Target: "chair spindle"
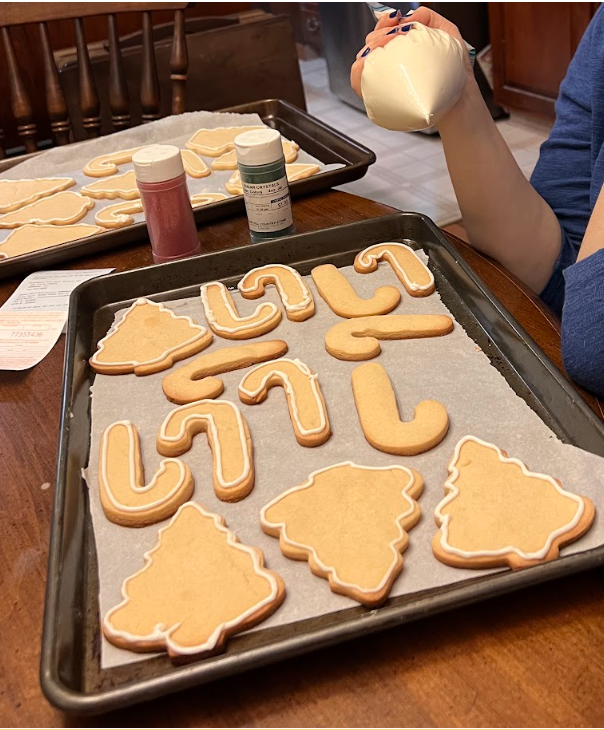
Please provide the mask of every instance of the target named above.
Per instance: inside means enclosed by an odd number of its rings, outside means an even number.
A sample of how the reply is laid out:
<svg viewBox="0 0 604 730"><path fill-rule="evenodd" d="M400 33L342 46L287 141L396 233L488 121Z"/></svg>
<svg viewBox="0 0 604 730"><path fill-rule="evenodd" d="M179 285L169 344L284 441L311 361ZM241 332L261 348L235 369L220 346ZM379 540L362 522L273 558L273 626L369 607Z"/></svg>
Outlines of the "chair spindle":
<svg viewBox="0 0 604 730"><path fill-rule="evenodd" d="M46 100L53 136L57 145L64 145L69 143L70 131L71 126L68 109L49 41L47 22L40 22L39 27L44 67Z"/></svg>
<svg viewBox="0 0 604 730"><path fill-rule="evenodd" d="M159 84L156 65L151 12L145 11L142 15L142 66L141 89L141 106L142 112L141 119L143 124L159 119L160 99Z"/></svg>
<svg viewBox="0 0 604 730"><path fill-rule="evenodd" d="M189 62L188 57L185 27L185 16L183 10L176 10L174 20L174 30L172 50L170 65L171 70L172 92L172 114L182 114L185 110L185 89Z"/></svg>
<svg viewBox="0 0 604 730"><path fill-rule="evenodd" d="M82 114L82 123L88 138L98 137L100 133L101 122L100 115L100 102L93 75L92 68L84 33L82 18L74 18L78 61L79 77L80 103Z"/></svg>
<svg viewBox="0 0 604 730"><path fill-rule="evenodd" d="M130 126L131 119L129 93L125 77L117 24L116 14L108 14L109 65L109 102L112 115L112 123L115 129L119 130Z"/></svg>
<svg viewBox="0 0 604 730"><path fill-rule="evenodd" d="M35 152L37 148L35 137L37 131L30 100L24 85L15 56L9 29L5 26L1 28L2 38L6 54L12 113L17 123L17 131L22 140L27 153Z"/></svg>

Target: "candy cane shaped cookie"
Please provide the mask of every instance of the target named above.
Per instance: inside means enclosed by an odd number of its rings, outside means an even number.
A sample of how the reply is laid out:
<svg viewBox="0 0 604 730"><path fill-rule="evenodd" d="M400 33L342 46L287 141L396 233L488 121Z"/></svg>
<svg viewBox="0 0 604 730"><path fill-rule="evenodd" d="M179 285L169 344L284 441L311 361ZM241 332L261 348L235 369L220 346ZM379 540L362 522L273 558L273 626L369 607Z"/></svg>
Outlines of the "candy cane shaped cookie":
<svg viewBox="0 0 604 730"><path fill-rule="evenodd" d="M379 260L386 260L392 267L396 275L410 295L418 297L428 296L435 290L435 286L433 274L421 260L413 249L404 244L393 242L388 242L371 246L357 254L354 264L355 270L360 273L369 273L377 270Z"/></svg>
<svg viewBox="0 0 604 730"><path fill-rule="evenodd" d="M265 294L265 287L272 284L276 287L285 309L287 318L293 321L303 321L314 315L315 309L312 293L298 272L294 269L288 266L280 264L271 264L253 269L247 273L239 283L238 288L244 298L249 299L257 299Z"/></svg>
<svg viewBox="0 0 604 730"><path fill-rule="evenodd" d="M133 156L141 147L134 148L110 153L95 158L85 165L83 172L90 177L103 177L115 174L118 170L119 165L131 162Z"/></svg>
<svg viewBox="0 0 604 730"><path fill-rule="evenodd" d="M296 439L300 445L309 447L318 446L326 442L331 434L330 426L325 403L318 381L318 376L306 365L298 359L281 358L281 359L257 366L244 376L239 386L239 395L242 402L251 405L259 403L266 399L271 388L277 386L282 386L285 392L288 408Z"/></svg>
<svg viewBox="0 0 604 730"><path fill-rule="evenodd" d="M362 429L366 439L373 447L386 453L409 456L425 452L440 443L448 431L449 419L445 408L439 401L427 400L422 401L416 406L413 420L406 422L401 421L394 391L386 370L378 363L364 363L353 370L352 377L352 385L355 402Z"/></svg>
<svg viewBox="0 0 604 730"><path fill-rule="evenodd" d="M401 297L400 293L396 287L388 286L379 287L370 299L362 299L358 295L349 281L335 265L325 264L312 269L311 275L320 295L332 310L340 317L349 318L369 316L385 314L393 310L399 304Z"/></svg>
<svg viewBox="0 0 604 730"><path fill-rule="evenodd" d="M164 393L169 400L178 404L184 404L199 400L218 397L224 390L223 380L214 376L223 373L243 368L280 357L286 353L288 348L287 343L281 339L221 348L198 358L178 368L163 378L162 385Z"/></svg>
<svg viewBox="0 0 604 730"><path fill-rule="evenodd" d="M225 400L201 400L177 408L170 412L162 424L156 442L157 451L164 456L179 456L191 448L194 436L199 433L206 431L209 445L213 455L213 481L216 494L219 499L230 502L241 500L252 491L254 483L254 471L252 443L247 424L240 411L235 404Z"/></svg>
<svg viewBox="0 0 604 730"><path fill-rule="evenodd" d="M107 206L100 209L95 216L95 222L100 226L107 228L117 228L129 226L134 223L133 215L143 213L142 201L139 199L119 203Z"/></svg>
<svg viewBox="0 0 604 730"><path fill-rule="evenodd" d="M275 328L281 320L281 310L273 303L261 303L252 314L247 316L240 316L237 311L231 294L222 282L212 282L201 286L200 293L208 324L214 333L224 338L231 339L247 339L259 336L268 332Z"/></svg>
<svg viewBox="0 0 604 730"><path fill-rule="evenodd" d="M326 333L325 340L326 350L337 359L357 361L373 359L381 352L380 340L425 338L445 335L453 330L453 320L445 315L382 315L349 319L337 323Z"/></svg>
<svg viewBox="0 0 604 730"><path fill-rule="evenodd" d="M149 484L145 485L139 434L131 422L125 420L116 422L107 427L101 436L99 463L99 483L101 504L108 519L117 524L132 527L141 527L161 521L173 515L181 505L192 496L194 481L189 467L179 459L164 459Z"/></svg>

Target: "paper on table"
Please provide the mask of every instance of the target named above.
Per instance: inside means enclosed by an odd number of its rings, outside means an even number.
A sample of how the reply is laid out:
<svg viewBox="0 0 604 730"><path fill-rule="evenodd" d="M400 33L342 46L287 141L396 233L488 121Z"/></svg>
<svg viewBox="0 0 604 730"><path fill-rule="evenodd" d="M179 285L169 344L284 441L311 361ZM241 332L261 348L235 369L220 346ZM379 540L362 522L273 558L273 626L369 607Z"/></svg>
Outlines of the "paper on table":
<svg viewBox="0 0 604 730"><path fill-rule="evenodd" d="M0 312L0 370L12 370L19 371L28 369L36 365L48 354L55 344L63 329L67 318L67 312L20 312Z"/></svg>
<svg viewBox="0 0 604 730"><path fill-rule="evenodd" d="M340 320L320 298L310 277L305 277L315 297L316 315L301 324L284 319L277 328L256 340L283 339L289 344L288 357L298 357L318 373L334 435L319 448L302 448L295 440L282 389L273 389L264 403L253 406L240 404L236 390L245 370L220 375L226 385L223 397L238 404L249 425L255 452L256 484L250 495L239 503L227 504L216 499L211 482L212 459L206 438L197 435L191 450L182 456L196 476L194 500L223 516L242 542L262 548L268 566L283 577L288 595L282 607L255 631L357 606L356 602L331 592L326 581L311 574L307 562L289 560L281 554L278 540L263 534L259 522L259 509L285 490L303 482L312 471L348 459L367 466L402 464L415 468L424 476L425 489L419 500L422 511L421 521L410 533L410 546L404 557L405 568L393 587L392 596L406 595L476 578L490 571L456 569L439 563L432 554L431 541L436 529L432 512L442 498L448 463L458 440L469 433L495 443L511 455L525 461L532 470L554 474L571 491L591 497L598 511L604 511L604 462L600 458L560 443L552 432L513 390L458 323L451 334L437 338L383 342L379 362L386 368L394 386L403 419L410 419L417 402L436 398L448 408L452 428L441 444L424 454L411 457L391 456L371 448L362 435L351 391L350 374L358 363L338 361L325 352L324 333ZM100 581L100 616L120 602L122 581L143 567L143 553L154 547L161 524L133 530L110 523L103 514L98 495L97 469L100 434L112 422L128 418L139 428L147 479L151 478L161 459L154 447L160 423L175 406L166 400L160 385L165 372L144 377L97 375L92 390L92 436L87 478L91 493L90 504L96 541ZM351 267L341 268L361 297L369 297L381 285L397 285L404 296L395 313L449 313L437 294L422 299L408 296L387 264L371 275L359 275ZM145 660L143 656L115 648L103 639L101 659L103 668ZM586 537L562 550L563 556L604 544L604 521L598 519ZM165 303L178 313L206 324L199 297ZM251 312L259 304L232 294L242 316ZM216 337L208 352L234 344ZM280 303L273 286L268 288L264 300Z"/></svg>
<svg viewBox="0 0 604 730"><path fill-rule="evenodd" d="M222 126L263 125L262 119L256 114L238 114L200 111L173 116L97 139L52 149L30 160L22 162L1 175L1 179L13 179L66 176L74 178L77 184L71 189L75 191L99 178L92 178L84 174L83 168L86 163L100 155L153 143L169 143L184 148L186 143L197 129L204 128L210 129ZM232 198L224 186L234 172L213 170L210 175L199 179L187 176L187 183L190 194L221 192ZM95 205L79 222L95 225L95 215L103 208L121 201L111 200L94 200ZM325 164L300 149L296 163L319 164L322 172L342 167L342 164ZM0 245L10 234L12 230L0 230ZM132 162L119 167L120 174L133 169ZM135 223L144 221L144 215L140 213L133 216ZM207 165L211 166L213 158L203 157Z"/></svg>

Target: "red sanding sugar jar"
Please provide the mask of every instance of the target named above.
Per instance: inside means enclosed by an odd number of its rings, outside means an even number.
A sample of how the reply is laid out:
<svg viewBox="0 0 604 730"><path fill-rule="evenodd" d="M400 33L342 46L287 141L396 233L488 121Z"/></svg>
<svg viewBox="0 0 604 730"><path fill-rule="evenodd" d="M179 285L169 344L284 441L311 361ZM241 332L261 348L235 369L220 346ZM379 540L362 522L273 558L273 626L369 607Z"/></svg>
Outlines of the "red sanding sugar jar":
<svg viewBox="0 0 604 730"><path fill-rule="evenodd" d="M180 151L176 146L153 144L138 150L132 157L137 184L139 189L155 263L163 263L201 253L200 246Z"/></svg>

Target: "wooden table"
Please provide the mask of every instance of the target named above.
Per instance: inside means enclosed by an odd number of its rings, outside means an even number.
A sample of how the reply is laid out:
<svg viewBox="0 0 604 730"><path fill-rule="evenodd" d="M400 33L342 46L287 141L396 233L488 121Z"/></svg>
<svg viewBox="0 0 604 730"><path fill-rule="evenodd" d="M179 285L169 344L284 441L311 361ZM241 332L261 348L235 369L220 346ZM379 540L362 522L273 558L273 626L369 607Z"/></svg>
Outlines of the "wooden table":
<svg viewBox="0 0 604 730"><path fill-rule="evenodd" d="M268 726L596 726L604 724L602 684L604 677L604 581L601 571L593 571L489 601L318 652L100 718L70 718L48 706L38 684L39 651L58 428L64 344L63 336L47 358L29 372L0 374L0 696L0 724L19 726ZM558 322L523 288L499 267L456 241L465 257L553 360L561 361ZM392 213L388 207L336 191L296 202L295 215L301 232ZM73 263L78 268L116 267L120 271L152 263L148 246L140 245ZM203 248L214 251L247 242L247 225L243 217L211 225L203 233ZM4 302L19 282L0 283L0 303ZM592 406L602 415L602 405L592 399Z"/></svg>

